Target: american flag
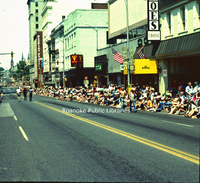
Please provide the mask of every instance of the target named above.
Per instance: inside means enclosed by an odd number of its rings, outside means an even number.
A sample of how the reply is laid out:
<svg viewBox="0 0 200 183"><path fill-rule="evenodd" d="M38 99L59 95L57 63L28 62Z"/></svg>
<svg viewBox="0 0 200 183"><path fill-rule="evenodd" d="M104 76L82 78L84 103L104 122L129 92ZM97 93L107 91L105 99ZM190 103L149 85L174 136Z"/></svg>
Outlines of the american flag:
<svg viewBox="0 0 200 183"><path fill-rule="evenodd" d="M117 51L113 48L112 49L113 57L115 61L121 64L123 64L124 59L122 55Z"/></svg>
<svg viewBox="0 0 200 183"><path fill-rule="evenodd" d="M140 49L137 53L137 55L138 55L140 59L145 59L145 56L142 52L142 51L144 47L144 46L141 48Z"/></svg>

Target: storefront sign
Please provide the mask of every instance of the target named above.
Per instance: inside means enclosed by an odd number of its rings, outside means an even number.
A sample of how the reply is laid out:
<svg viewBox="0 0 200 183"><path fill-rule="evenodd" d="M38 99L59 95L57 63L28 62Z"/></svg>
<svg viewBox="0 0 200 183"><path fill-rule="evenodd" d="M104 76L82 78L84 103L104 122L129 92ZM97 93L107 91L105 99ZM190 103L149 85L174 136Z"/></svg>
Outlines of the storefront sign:
<svg viewBox="0 0 200 183"><path fill-rule="evenodd" d="M71 67L83 67L83 55L70 55L71 59Z"/></svg>
<svg viewBox="0 0 200 183"><path fill-rule="evenodd" d="M123 74L126 75L128 74L128 63L129 62L125 61L123 63Z"/></svg>
<svg viewBox="0 0 200 183"><path fill-rule="evenodd" d="M147 5L148 9L147 14L148 12L148 24L147 39L151 41L154 40L160 40L160 35L159 18L159 7L158 0L148 0Z"/></svg>
<svg viewBox="0 0 200 183"><path fill-rule="evenodd" d="M164 69L163 72L163 77L167 77L167 69Z"/></svg>
<svg viewBox="0 0 200 183"><path fill-rule="evenodd" d="M157 65L156 60L148 59L135 59L135 72L133 73L138 74L156 74L158 73L157 69Z"/></svg>
<svg viewBox="0 0 200 183"><path fill-rule="evenodd" d="M95 71L102 71L102 63L97 63L95 66Z"/></svg>

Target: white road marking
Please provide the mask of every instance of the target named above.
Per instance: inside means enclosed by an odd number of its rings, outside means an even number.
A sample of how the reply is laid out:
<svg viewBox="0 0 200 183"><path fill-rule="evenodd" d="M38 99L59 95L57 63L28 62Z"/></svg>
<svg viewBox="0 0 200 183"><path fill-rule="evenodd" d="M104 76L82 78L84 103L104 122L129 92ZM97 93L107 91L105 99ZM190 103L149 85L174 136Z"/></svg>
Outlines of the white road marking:
<svg viewBox="0 0 200 183"><path fill-rule="evenodd" d="M176 123L168 121L162 120L164 122L170 123L174 124L179 125L190 127L194 127L195 126L183 124L179 123Z"/></svg>
<svg viewBox="0 0 200 183"><path fill-rule="evenodd" d="M23 136L26 140L26 141L30 141L29 140L26 134L20 125L19 128Z"/></svg>
<svg viewBox="0 0 200 183"><path fill-rule="evenodd" d="M18 120L16 116L14 114L14 119L17 121Z"/></svg>

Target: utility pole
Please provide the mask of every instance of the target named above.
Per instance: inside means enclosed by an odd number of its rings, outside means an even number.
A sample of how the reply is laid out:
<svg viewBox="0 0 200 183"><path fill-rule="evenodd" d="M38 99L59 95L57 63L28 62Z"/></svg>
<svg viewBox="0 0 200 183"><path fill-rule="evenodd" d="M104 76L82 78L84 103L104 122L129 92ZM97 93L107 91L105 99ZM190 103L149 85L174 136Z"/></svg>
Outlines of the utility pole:
<svg viewBox="0 0 200 183"><path fill-rule="evenodd" d="M128 81L127 82L129 83L127 83L129 88L130 81L130 77L129 62L129 24L128 9L128 0L126 0L126 15L127 29L127 60L128 66L127 71L128 69L127 78Z"/></svg>

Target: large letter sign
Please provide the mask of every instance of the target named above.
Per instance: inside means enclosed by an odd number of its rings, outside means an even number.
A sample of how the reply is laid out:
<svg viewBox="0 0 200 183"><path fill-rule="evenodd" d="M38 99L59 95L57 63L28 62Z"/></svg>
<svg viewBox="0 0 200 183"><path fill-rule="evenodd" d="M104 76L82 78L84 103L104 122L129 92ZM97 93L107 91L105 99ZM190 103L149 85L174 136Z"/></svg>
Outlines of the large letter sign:
<svg viewBox="0 0 200 183"><path fill-rule="evenodd" d="M148 9L148 26L147 39L151 41L154 40L160 40L160 36L159 19L159 7L158 0L148 0L148 5L147 3Z"/></svg>

